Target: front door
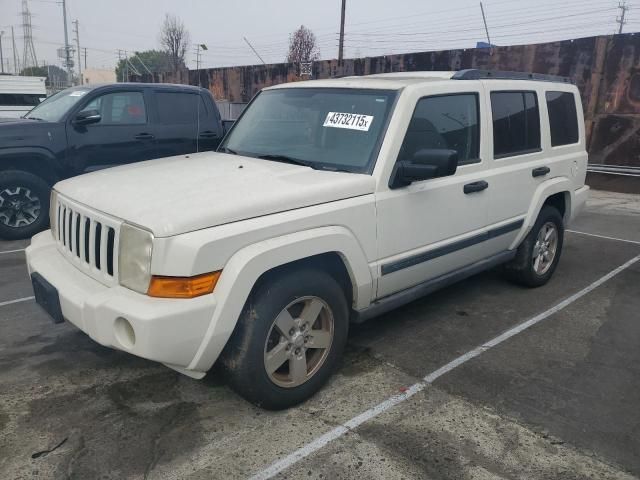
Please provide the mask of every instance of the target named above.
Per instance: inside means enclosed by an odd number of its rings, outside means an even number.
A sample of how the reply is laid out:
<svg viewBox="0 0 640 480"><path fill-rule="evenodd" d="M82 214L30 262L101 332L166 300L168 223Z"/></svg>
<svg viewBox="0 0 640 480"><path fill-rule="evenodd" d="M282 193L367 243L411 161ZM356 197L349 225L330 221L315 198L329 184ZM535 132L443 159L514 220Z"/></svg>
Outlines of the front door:
<svg viewBox="0 0 640 480"><path fill-rule="evenodd" d="M67 127L69 150L72 163L78 171L88 171L115 165L130 163L150 159L156 157L155 136L148 118L147 109L143 89L128 91L121 91L101 94L86 101L79 111L94 110L100 112L101 118L99 122L87 125L74 125L71 118Z"/></svg>
<svg viewBox="0 0 640 480"><path fill-rule="evenodd" d="M408 160L420 149L448 149L458 151L459 165L456 173L450 176L415 182L403 188L385 189L378 194L377 201L379 253L378 272L379 276L377 297L381 298L469 265L488 256L484 241L487 237L488 192L485 180L486 166L486 153L483 149L486 128L481 119L484 115L483 88L479 82L469 82L463 94L449 87L436 96L430 87L428 96L418 96L413 101L414 108L397 160Z"/></svg>

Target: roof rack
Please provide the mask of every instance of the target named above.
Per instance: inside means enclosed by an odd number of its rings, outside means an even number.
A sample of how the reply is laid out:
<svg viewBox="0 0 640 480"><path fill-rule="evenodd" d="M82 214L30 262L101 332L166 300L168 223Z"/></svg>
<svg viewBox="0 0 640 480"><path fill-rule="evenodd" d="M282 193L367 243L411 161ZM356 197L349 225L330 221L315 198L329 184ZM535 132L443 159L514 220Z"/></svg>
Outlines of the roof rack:
<svg viewBox="0 0 640 480"><path fill-rule="evenodd" d="M504 71L497 71L474 69L467 69L455 72L455 74L450 78L457 80L470 80L493 79L520 80L529 80L564 83L574 83L567 77L535 73Z"/></svg>

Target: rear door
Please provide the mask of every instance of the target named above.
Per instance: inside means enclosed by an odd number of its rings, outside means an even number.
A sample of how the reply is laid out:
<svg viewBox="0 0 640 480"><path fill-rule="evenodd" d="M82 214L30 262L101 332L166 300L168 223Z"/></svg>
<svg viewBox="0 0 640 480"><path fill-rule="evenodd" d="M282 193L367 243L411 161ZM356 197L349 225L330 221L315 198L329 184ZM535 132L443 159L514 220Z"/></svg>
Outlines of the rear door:
<svg viewBox="0 0 640 480"><path fill-rule="evenodd" d="M536 190L539 184L558 173L548 152L548 125L543 120L546 114L544 91L537 82L519 81L488 80L484 82L487 90L487 110L490 114L491 166L488 178L490 184L489 197L488 223L491 228L499 229L503 234L493 239L492 246L495 252L507 250L517 236L532 202Z"/></svg>
<svg viewBox="0 0 640 480"><path fill-rule="evenodd" d="M145 95L144 88L131 87L126 90L122 90L102 92L87 98L70 117L67 124L68 151L70 159L77 171L91 170L150 159L156 157L153 129L148 117L148 100ZM73 124L73 118L78 112L88 110L98 110L102 119L96 123L82 126Z"/></svg>
<svg viewBox="0 0 640 480"><path fill-rule="evenodd" d="M154 98L156 129L156 142L159 156L164 157L204 151L215 150L222 137L218 127L219 123L213 110L198 92L176 91L165 89L154 89Z"/></svg>

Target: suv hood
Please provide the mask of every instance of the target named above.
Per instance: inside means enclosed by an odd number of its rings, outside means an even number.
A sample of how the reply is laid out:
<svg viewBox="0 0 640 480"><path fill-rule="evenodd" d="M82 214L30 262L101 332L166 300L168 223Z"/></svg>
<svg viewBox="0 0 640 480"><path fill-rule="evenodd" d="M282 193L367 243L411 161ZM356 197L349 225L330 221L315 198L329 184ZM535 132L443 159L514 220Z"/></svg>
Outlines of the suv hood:
<svg viewBox="0 0 640 480"><path fill-rule="evenodd" d="M54 187L60 194L94 209L149 229L158 237L170 236L251 218L367 194L374 193L375 181L370 175L314 170L307 167L221 153L207 152L154 160L98 171L60 182Z"/></svg>

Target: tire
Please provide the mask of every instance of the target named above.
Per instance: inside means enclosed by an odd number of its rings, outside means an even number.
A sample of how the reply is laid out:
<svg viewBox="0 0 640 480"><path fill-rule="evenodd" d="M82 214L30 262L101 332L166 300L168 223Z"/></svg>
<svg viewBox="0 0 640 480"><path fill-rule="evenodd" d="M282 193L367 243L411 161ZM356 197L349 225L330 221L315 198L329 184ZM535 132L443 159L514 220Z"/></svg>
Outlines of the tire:
<svg viewBox="0 0 640 480"><path fill-rule="evenodd" d="M28 172L16 170L0 171L0 238L7 240L13 240L29 238L47 228L49 223L50 186L45 180Z"/></svg>
<svg viewBox="0 0 640 480"><path fill-rule="evenodd" d="M555 271L561 255L564 235L564 226L561 214L555 207L544 205L532 229L518 248L516 256L513 260L505 265L505 272L512 281L521 285L534 288L539 287L547 283ZM545 243L552 243L540 250L539 239L551 235ZM555 236L555 242L551 239Z"/></svg>
<svg viewBox="0 0 640 480"><path fill-rule="evenodd" d="M288 269L278 274L270 275L255 288L247 302L236 327L221 357L225 372L232 388L247 400L261 407L272 410L288 408L307 399L323 386L338 365L347 340L349 315L345 293L337 281L325 271L308 268ZM313 348L314 342L328 347L324 348ZM271 367L272 373L267 372L267 366ZM282 365L274 370L284 358ZM306 359L303 366L300 358ZM312 323L304 329L305 323ZM281 331L290 328L288 332Z"/></svg>

